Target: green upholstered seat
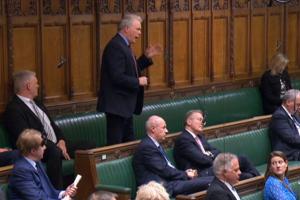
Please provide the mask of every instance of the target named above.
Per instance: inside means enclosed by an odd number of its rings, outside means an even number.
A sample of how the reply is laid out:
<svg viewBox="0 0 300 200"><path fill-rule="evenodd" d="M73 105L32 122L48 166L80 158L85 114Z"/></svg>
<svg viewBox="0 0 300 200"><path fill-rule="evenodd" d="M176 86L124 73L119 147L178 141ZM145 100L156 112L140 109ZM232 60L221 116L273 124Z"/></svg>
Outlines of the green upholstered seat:
<svg viewBox="0 0 300 200"><path fill-rule="evenodd" d="M68 141L73 142L80 140L92 141L96 143L96 146L100 147L105 145L106 143L106 124L105 115L102 113L93 112L89 112L87 113L82 113L70 115L65 115L61 117L55 118L55 122L59 127Z"/></svg>
<svg viewBox="0 0 300 200"><path fill-rule="evenodd" d="M268 129L266 128L256 130L248 131L236 135L232 135L220 138L209 140L209 143L223 152L230 152L239 155L244 155L248 157L253 163L256 166L262 165L266 163L268 157L271 150L271 146L268 135Z"/></svg>
<svg viewBox="0 0 300 200"><path fill-rule="evenodd" d="M104 185L108 187L112 185L112 188L117 188L113 186L118 186L118 188L124 191L131 191L131 196L134 197L136 192L136 184L135 177L132 164L132 156L127 157L111 161L105 162L103 162L96 164L96 167L98 178L101 184L99 185Z"/></svg>

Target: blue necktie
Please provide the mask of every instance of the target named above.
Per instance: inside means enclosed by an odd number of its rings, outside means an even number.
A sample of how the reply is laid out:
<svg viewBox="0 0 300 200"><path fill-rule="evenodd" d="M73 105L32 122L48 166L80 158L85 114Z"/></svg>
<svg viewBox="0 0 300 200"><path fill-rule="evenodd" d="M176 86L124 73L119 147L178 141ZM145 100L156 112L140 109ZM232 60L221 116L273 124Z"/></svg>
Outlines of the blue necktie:
<svg viewBox="0 0 300 200"><path fill-rule="evenodd" d="M167 158L167 156L163 148L159 145L158 148L160 152L163 156L167 163L170 167L175 168Z"/></svg>

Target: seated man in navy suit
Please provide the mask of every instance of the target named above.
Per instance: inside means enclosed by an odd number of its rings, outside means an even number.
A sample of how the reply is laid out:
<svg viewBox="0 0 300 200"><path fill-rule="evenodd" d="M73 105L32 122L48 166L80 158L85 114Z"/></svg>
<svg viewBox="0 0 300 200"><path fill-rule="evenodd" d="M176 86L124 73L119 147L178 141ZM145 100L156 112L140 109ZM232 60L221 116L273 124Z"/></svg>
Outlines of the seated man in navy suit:
<svg viewBox="0 0 300 200"><path fill-rule="evenodd" d="M273 113L271 121L269 125L269 135L271 142L273 152L274 151L281 151L287 156L288 160L300 160L300 118L296 114L300 107L300 91L295 89L291 89L286 92L282 99L282 105Z"/></svg>
<svg viewBox="0 0 300 200"><path fill-rule="evenodd" d="M41 199L46 200L55 200L64 198L67 195L71 197L75 196L77 188L72 185L68 186L65 191L60 191L55 189L51 183L47 175L44 170L42 165L40 161L43 157L44 151L46 149L45 142L46 140L43 139L41 133L35 130L31 129L27 129L22 132L17 141L17 146L22 156L18 159L14 165L13 171L9 181L10 197L9 199L14 200L18 200L22 199L33 200Z"/></svg>
<svg viewBox="0 0 300 200"><path fill-rule="evenodd" d="M185 128L175 141L174 152L174 157L177 165L179 169L184 170L189 168L193 168L197 169L200 176L213 176L214 174L212 168L213 162L216 157L220 152L219 150L209 144L203 135L204 119L203 115L201 110L192 110L187 113L185 119ZM242 173L241 176L241 180L249 178L260 175L259 173L249 160L244 156L239 156L238 158Z"/></svg>
<svg viewBox="0 0 300 200"><path fill-rule="evenodd" d="M146 126L147 136L142 140L135 153L133 157L133 166L137 183L137 187L141 185L146 184L151 181L155 181L163 184L170 196L174 197L179 194L188 194L203 190L207 188L213 177L198 177L197 171L192 169L188 169L184 171L178 170L168 159L163 149L159 144L164 141L167 131L165 120L158 116L152 116L146 121Z"/></svg>

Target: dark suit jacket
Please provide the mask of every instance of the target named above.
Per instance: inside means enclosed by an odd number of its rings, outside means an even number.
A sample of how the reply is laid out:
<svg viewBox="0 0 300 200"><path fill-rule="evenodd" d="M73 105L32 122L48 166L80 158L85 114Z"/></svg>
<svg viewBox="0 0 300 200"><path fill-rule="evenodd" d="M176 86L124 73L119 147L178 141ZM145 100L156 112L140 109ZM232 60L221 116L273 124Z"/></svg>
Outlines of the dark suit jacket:
<svg viewBox="0 0 300 200"><path fill-rule="evenodd" d="M121 36L118 33L107 45L104 50L102 58L101 73L101 80L100 89L98 95L98 99L97 110L101 112L105 112L117 115L122 117L127 118L131 117L133 113L140 114L142 110L143 104L144 92L144 88L139 86L139 82L137 77L135 64L131 50ZM140 72L147 67L152 64L152 61L143 55L136 61L138 70L138 74L140 77Z"/></svg>
<svg viewBox="0 0 300 200"><path fill-rule="evenodd" d="M181 171L173 168L168 165L162 154L154 143L148 135L147 137L142 140L135 153L133 157L133 166L138 187L139 186L153 180L157 182L162 182L166 184L171 181L180 180L189 180L185 172L186 171Z"/></svg>
<svg viewBox="0 0 300 200"><path fill-rule="evenodd" d="M18 137L24 129L34 129L39 131L43 134L46 134L44 130L44 128L41 121L40 120L31 110L19 97L15 95L12 100L8 104L4 113L4 119L3 117L5 127L8 131L11 144L15 149L16 145L16 142ZM60 139L64 139L63 135L60 130L51 118L48 113L44 105L36 101L35 101L38 106L44 111L50 120L52 126L56 135L58 142Z"/></svg>
<svg viewBox="0 0 300 200"><path fill-rule="evenodd" d="M208 143L204 136L200 135L198 136L203 146L206 151L210 151L215 156L213 157L208 156L204 154L203 154L200 148L195 140L191 134L185 130L182 131L182 132L176 140L175 142L174 149L173 154L174 152L174 158L179 169L184 170L191 168L193 169L197 169L200 174L202 174L206 172L211 169L213 162L214 158L220 153L220 151L212 146Z"/></svg>
<svg viewBox="0 0 300 200"><path fill-rule="evenodd" d="M15 163L13 171L11 176L9 180L10 198L12 200L57 200L60 191L56 190L52 185L49 180L40 162L37 162L41 170L38 172L23 156Z"/></svg>
<svg viewBox="0 0 300 200"><path fill-rule="evenodd" d="M281 75L271 75L270 70L267 70L263 75L261 79L260 91L261 91L262 96L263 106L265 114L271 114L280 106L282 102L280 98L281 89L280 78L282 79L286 86L286 90L288 90L292 88L290 78L288 73L285 69Z"/></svg>
<svg viewBox="0 0 300 200"><path fill-rule="evenodd" d="M215 178L211 184L207 191L206 200L236 200L235 196L232 193L224 183L219 180L219 179L215 177Z"/></svg>
<svg viewBox="0 0 300 200"><path fill-rule="evenodd" d="M299 159L300 149L300 137L298 133L297 129L293 121L288 115L282 107L280 106L274 113L272 117L271 121L269 125L269 136L271 141L272 149L273 150L278 150L283 152L287 156L289 160L297 160ZM296 117L298 122L300 122L300 121L299 117Z"/></svg>

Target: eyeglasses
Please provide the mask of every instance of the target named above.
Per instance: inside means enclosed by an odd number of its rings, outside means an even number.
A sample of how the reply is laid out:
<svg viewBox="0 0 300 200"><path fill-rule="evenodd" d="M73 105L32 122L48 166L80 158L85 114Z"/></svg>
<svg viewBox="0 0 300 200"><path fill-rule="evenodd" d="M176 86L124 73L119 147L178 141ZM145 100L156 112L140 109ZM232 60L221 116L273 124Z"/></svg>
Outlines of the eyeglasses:
<svg viewBox="0 0 300 200"><path fill-rule="evenodd" d="M277 161L273 161L271 164L272 166L281 165L285 163L285 161L284 160L281 160Z"/></svg>

